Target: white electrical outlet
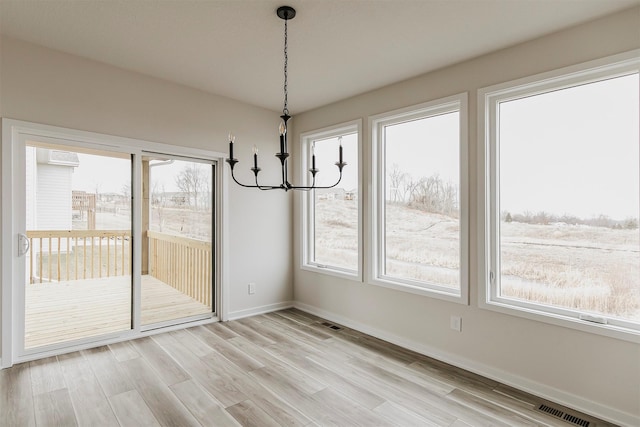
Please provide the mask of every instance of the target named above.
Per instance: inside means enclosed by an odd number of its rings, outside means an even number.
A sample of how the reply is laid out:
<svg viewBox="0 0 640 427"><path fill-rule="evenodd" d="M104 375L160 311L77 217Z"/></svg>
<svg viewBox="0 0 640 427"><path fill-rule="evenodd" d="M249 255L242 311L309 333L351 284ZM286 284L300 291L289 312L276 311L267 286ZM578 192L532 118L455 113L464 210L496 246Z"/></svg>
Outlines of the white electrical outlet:
<svg viewBox="0 0 640 427"><path fill-rule="evenodd" d="M450 321L450 327L451 329L456 331L461 332L462 328L462 320L460 316L451 316Z"/></svg>
<svg viewBox="0 0 640 427"><path fill-rule="evenodd" d="M252 295L255 294L255 284L256 283L252 282L248 284L248 294Z"/></svg>

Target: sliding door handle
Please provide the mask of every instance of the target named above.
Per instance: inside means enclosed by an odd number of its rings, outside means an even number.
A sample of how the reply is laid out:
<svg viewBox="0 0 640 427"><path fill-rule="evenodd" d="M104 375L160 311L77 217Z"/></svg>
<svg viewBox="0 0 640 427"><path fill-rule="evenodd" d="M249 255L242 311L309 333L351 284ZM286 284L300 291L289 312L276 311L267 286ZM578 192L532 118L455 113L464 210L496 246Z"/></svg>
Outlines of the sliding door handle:
<svg viewBox="0 0 640 427"><path fill-rule="evenodd" d="M29 252L30 248L30 241L28 237L24 234L20 233L18 235L18 256L23 256L27 254Z"/></svg>

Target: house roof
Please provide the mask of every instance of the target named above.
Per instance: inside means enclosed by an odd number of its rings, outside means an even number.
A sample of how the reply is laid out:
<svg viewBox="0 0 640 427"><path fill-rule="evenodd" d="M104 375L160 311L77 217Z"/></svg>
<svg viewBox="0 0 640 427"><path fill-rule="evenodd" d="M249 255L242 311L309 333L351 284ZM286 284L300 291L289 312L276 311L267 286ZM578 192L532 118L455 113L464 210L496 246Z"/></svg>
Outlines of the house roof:
<svg viewBox="0 0 640 427"><path fill-rule="evenodd" d="M450 0L196 0L148 1L123 0L95 1L41 0L0 0L0 31L4 35L182 84L205 91L278 111L282 110L283 56L283 21L275 16L276 8L286 3L296 8L298 14L289 24L289 109L295 114L528 40L640 4L640 0Z"/></svg>

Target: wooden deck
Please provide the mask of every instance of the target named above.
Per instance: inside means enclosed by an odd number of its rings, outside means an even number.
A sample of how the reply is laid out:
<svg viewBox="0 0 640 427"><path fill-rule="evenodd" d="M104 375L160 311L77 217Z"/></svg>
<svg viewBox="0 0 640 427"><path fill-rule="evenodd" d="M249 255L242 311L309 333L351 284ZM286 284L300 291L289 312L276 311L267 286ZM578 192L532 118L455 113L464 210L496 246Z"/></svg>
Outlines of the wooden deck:
<svg viewBox="0 0 640 427"><path fill-rule="evenodd" d="M25 348L29 348L131 329L131 278L127 276L103 278L27 285L26 292ZM142 325L146 325L190 316L211 313L211 308L182 293L170 286L151 276L145 275L142 279Z"/></svg>

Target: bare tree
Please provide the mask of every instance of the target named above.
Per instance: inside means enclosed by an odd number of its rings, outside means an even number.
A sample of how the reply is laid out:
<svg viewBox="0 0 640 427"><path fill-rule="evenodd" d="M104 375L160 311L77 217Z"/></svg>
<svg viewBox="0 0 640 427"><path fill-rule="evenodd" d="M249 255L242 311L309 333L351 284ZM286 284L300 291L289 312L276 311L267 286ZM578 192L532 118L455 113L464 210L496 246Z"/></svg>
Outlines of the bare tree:
<svg viewBox="0 0 640 427"><path fill-rule="evenodd" d="M157 181L154 184L151 194L151 204L157 213L158 221L159 232L162 232L165 219L164 218L164 209L167 203L166 198L165 184L160 185Z"/></svg>
<svg viewBox="0 0 640 427"><path fill-rule="evenodd" d="M423 177L416 179L407 173L401 171L397 164L393 164L388 173L389 193L389 201L397 203L402 203L424 211L455 217L459 214L458 188L453 182L446 182L437 174L427 177Z"/></svg>
<svg viewBox="0 0 640 427"><path fill-rule="evenodd" d="M131 185L129 184L123 184L121 188L121 192L128 201L131 197Z"/></svg>
<svg viewBox="0 0 640 427"><path fill-rule="evenodd" d="M405 202L404 194L406 181L408 177L408 175L400 170L398 164L393 164L391 169L388 174L389 178L390 194L390 198L392 202Z"/></svg>
<svg viewBox="0 0 640 427"><path fill-rule="evenodd" d="M187 198L187 205L191 206L192 202L196 211L198 208L198 199L199 195L207 184L206 173L200 165L194 163L190 163L183 168L175 178L176 184L180 191L186 194Z"/></svg>
<svg viewBox="0 0 640 427"><path fill-rule="evenodd" d="M457 216L459 207L458 204L458 188L452 183L443 181L438 174L427 177L423 177L415 182L411 182L409 204L419 209L434 213L438 213L450 216Z"/></svg>

